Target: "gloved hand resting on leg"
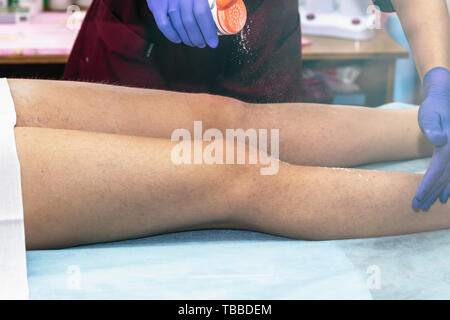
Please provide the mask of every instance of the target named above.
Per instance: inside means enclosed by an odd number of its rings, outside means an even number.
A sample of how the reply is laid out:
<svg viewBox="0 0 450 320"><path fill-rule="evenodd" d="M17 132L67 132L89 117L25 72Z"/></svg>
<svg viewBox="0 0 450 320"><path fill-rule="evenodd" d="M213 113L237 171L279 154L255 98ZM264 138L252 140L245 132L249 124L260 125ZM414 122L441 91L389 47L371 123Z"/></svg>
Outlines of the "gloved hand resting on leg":
<svg viewBox="0 0 450 320"><path fill-rule="evenodd" d="M446 68L440 66L429 71L424 78L424 86L426 97L419 110L419 123L420 127L429 140L435 147L435 149L430 166L416 193L413 203L414 208L419 209L428 210L433 203L439 198L444 204L450 196L450 71Z"/></svg>

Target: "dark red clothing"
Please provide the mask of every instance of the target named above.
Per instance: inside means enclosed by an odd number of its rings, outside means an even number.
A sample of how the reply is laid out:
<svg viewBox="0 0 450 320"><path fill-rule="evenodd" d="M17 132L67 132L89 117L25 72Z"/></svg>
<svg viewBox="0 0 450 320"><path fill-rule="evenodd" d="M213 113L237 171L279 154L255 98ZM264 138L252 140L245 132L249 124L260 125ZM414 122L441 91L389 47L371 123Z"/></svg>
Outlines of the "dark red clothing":
<svg viewBox="0 0 450 320"><path fill-rule="evenodd" d="M274 102L297 102L302 100L301 71L301 36L298 9L298 0L245 0L248 12L248 22L243 35L229 36L221 36L218 49L201 49L173 44L166 39L158 29L145 0L95 0L89 10L74 47L64 74L64 79L98 82L131 86L190 92L205 92L238 98L245 101L265 103Z"/></svg>

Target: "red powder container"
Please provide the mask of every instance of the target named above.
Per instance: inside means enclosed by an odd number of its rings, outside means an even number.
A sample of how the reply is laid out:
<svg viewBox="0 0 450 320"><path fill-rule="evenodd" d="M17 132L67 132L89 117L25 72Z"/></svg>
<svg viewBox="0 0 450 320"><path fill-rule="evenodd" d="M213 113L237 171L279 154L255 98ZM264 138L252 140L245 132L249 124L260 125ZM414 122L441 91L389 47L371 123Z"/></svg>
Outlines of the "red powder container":
<svg viewBox="0 0 450 320"><path fill-rule="evenodd" d="M246 7L243 0L209 0L211 10L217 29L219 35L231 35L239 33L244 27L246 23L247 19L247 12Z"/></svg>

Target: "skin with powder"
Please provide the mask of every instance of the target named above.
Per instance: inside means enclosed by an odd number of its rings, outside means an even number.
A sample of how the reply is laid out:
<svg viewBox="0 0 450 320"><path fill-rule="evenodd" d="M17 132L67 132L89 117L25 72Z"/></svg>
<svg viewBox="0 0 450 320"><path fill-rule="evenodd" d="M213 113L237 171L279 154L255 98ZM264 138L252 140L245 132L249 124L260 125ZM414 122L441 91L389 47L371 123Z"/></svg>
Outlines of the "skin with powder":
<svg viewBox="0 0 450 320"><path fill-rule="evenodd" d="M252 230L295 238L317 240L385 236L450 228L449 204L435 203L426 214L412 209L411 200L423 176L418 174L386 172L339 168L386 160L412 159L431 155L433 149L417 126L417 110L385 110L351 107L302 104L252 105L228 98L201 94L189 94L81 83L31 80L9 80L17 115L16 142L21 168L27 249L59 248L91 243L135 238L171 232L215 228ZM174 129L182 128L191 129L195 120L201 120L205 129L216 128L223 131L229 128L272 128L280 130L280 168L276 175L262 176L259 165L176 165L170 160L174 143L169 140ZM233 148L241 147L233 141L226 141L224 145ZM252 147L245 146L245 151L250 152Z"/></svg>

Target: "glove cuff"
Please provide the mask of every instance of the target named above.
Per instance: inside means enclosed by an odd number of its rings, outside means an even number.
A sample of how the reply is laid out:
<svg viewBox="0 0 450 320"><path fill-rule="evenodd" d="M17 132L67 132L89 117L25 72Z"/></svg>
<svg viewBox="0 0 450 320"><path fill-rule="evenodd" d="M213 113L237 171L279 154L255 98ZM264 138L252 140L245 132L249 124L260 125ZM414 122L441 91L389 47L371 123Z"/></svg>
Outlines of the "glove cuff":
<svg viewBox="0 0 450 320"><path fill-rule="evenodd" d="M423 85L426 95L433 94L439 94L450 95L450 72L448 68L444 67L436 67L427 72L424 78Z"/></svg>

